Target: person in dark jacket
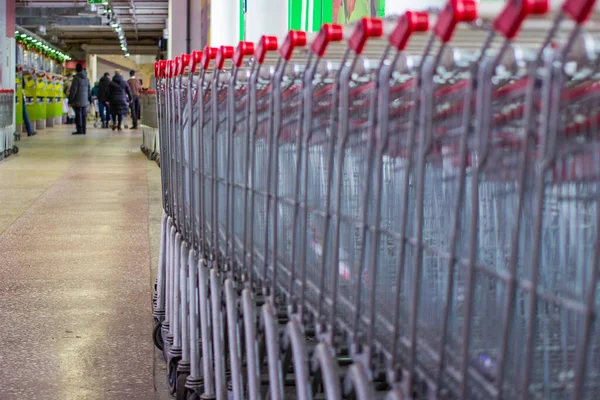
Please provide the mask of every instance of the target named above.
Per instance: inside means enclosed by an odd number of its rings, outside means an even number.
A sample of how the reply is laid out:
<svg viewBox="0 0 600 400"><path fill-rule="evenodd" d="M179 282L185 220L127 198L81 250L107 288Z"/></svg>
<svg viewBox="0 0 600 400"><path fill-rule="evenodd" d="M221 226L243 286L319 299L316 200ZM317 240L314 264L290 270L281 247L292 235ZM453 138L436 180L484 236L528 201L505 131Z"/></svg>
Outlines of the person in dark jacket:
<svg viewBox="0 0 600 400"><path fill-rule="evenodd" d="M91 100L91 90L89 81L87 77L87 73L83 69L83 65L78 63L76 66L76 73L73 79L69 93L69 103L73 108L75 112L76 131L72 134L86 134L86 127L87 107Z"/></svg>
<svg viewBox="0 0 600 400"><path fill-rule="evenodd" d="M138 129L138 121L141 117L140 106L140 98L142 87L140 80L135 77L135 71L131 70L130 73L130 78L127 82L131 90L133 97L131 107L131 112L133 124L132 129Z"/></svg>
<svg viewBox="0 0 600 400"><path fill-rule="evenodd" d="M128 112L129 106L133 98L130 87L121 75L121 71L117 70L109 86L109 100L113 123L112 130L119 129L117 130L122 131L121 124L125 118Z"/></svg>
<svg viewBox="0 0 600 400"><path fill-rule="evenodd" d="M107 71L99 81L98 88L98 98L99 112L103 127L104 128L108 128L109 123L110 119L110 111L108 106L107 108L107 102L109 102L109 88L111 81L110 76Z"/></svg>

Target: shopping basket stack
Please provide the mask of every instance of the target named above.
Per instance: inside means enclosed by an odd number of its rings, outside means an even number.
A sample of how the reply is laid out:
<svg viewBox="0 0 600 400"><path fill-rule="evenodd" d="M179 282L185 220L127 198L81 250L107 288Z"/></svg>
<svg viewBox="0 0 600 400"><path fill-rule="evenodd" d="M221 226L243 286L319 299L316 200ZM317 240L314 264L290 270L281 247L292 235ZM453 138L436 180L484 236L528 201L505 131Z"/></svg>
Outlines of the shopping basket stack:
<svg viewBox="0 0 600 400"><path fill-rule="evenodd" d="M13 89L0 89L0 160L12 154L16 154L18 151L18 147L14 145L14 126L13 121L15 97Z"/></svg>
<svg viewBox="0 0 600 400"><path fill-rule="evenodd" d="M443 10L406 13L397 19L363 19L352 26L325 25L315 36L292 30L283 41L266 35L257 43L242 42L236 47L208 48L155 64L164 214L154 308L156 324L153 336L167 363L169 390L179 398L290 399L600 399L600 296L598 287L600 210L600 75L596 42L586 31L586 23L595 5L591 0L567 0L542 37L517 37L527 17L549 13L547 0L509 1L491 24L478 19L475 0L451 0Z"/></svg>

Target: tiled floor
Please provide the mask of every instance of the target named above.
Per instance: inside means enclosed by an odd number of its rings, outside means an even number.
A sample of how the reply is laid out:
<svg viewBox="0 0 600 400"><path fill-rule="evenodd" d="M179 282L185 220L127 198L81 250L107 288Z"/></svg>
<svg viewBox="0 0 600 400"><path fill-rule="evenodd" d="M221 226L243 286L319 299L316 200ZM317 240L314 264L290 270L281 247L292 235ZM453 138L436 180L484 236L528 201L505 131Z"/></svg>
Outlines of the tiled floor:
<svg viewBox="0 0 600 400"><path fill-rule="evenodd" d="M71 126L45 130L34 137L17 142L21 152L0 162L0 400L43 399L155 399L164 396L163 367L156 357L151 338L152 321L151 306L153 277L152 264L156 264L160 214L159 169L139 151L140 132L115 133L104 130L90 130L86 136L71 136Z"/></svg>

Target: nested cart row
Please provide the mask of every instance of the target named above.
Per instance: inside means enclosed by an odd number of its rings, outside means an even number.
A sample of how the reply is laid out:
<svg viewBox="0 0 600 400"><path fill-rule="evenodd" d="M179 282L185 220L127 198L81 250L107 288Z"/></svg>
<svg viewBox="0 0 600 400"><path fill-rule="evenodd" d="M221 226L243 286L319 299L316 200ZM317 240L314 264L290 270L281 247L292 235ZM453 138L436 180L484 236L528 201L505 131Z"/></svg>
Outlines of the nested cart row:
<svg viewBox="0 0 600 400"><path fill-rule="evenodd" d="M18 151L18 147L14 144L15 138L15 134L13 126L14 107L15 97L14 90L10 89L0 89L0 160L12 154L16 154Z"/></svg>
<svg viewBox="0 0 600 400"><path fill-rule="evenodd" d="M283 41L265 35L258 43L242 42L236 47L209 48L156 64L158 113L164 214L155 301L155 341L167 361L169 388L178 398L291 399L595 399L600 398L599 263L600 96L597 41L584 30L595 3L588 0L567 0L540 37L517 36L527 17L548 14L547 0L510 1L490 24L478 18L474 0L451 0L442 11L408 12L395 20L364 19L352 26L324 25L316 37L292 30Z"/></svg>
<svg viewBox="0 0 600 400"><path fill-rule="evenodd" d="M143 123L141 127L142 131L142 141L141 150L149 159L159 161L160 153L160 149L158 131L158 124L156 96L156 90L148 90L143 92L140 98L142 118Z"/></svg>

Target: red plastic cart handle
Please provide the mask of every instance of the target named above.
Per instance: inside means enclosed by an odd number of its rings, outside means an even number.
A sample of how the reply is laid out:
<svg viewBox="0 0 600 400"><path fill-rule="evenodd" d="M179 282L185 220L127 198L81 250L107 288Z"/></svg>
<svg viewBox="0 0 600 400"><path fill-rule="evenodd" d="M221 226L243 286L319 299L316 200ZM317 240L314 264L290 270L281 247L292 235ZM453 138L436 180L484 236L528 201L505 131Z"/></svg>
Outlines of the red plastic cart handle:
<svg viewBox="0 0 600 400"><path fill-rule="evenodd" d="M176 67L176 63L175 60L168 60L167 73L169 78L172 78L175 72Z"/></svg>
<svg viewBox="0 0 600 400"><path fill-rule="evenodd" d="M180 56L177 56L175 59L175 69L174 74L175 78L177 76L181 73L182 67L182 61Z"/></svg>
<svg viewBox="0 0 600 400"><path fill-rule="evenodd" d="M357 54L361 54L368 39L371 38L381 37L383 34L383 22L381 19L373 18L362 18L357 25L349 40L349 47Z"/></svg>
<svg viewBox="0 0 600 400"><path fill-rule="evenodd" d="M187 54L185 53L181 55L181 63L180 74L186 73L185 72L187 67L188 68L190 66L190 62L191 58L190 54Z"/></svg>
<svg viewBox="0 0 600 400"><path fill-rule="evenodd" d="M192 52L191 61L191 72L194 73L195 73L197 69L197 65L201 62L202 56L202 51L194 51Z"/></svg>
<svg viewBox="0 0 600 400"><path fill-rule="evenodd" d="M215 47L211 47L207 46L204 50L202 55L201 64L204 70L208 69L211 60L215 59L217 55L219 49Z"/></svg>
<svg viewBox="0 0 600 400"><path fill-rule="evenodd" d="M451 38L458 23L465 22L473 22L477 17L477 9L475 0L450 0L444 9L439 15L434 29L434 33L442 42L447 43Z"/></svg>
<svg viewBox="0 0 600 400"><path fill-rule="evenodd" d="M240 41L236 49L232 60L235 66L240 67L242 64L245 56L250 56L254 54L254 43L250 42Z"/></svg>
<svg viewBox="0 0 600 400"><path fill-rule="evenodd" d="M566 0L562 7L563 12L565 13L578 24L585 22L589 17L593 9L595 4L595 0Z"/></svg>
<svg viewBox="0 0 600 400"><path fill-rule="evenodd" d="M157 61L155 62L154 63L154 75L156 79L160 78L159 73L159 62Z"/></svg>
<svg viewBox="0 0 600 400"><path fill-rule="evenodd" d="M287 35L281 48L280 49L280 53L281 57L288 61L290 60L294 50L297 47L302 47L306 46L307 42L306 32L302 31L296 31L290 30Z"/></svg>
<svg viewBox="0 0 600 400"><path fill-rule="evenodd" d="M398 24L390 35L389 38L389 43L399 51L405 50L408 41L414 32L426 32L429 28L429 17L427 13L423 12L414 12L408 11L398 19Z"/></svg>
<svg viewBox="0 0 600 400"><path fill-rule="evenodd" d="M340 42L343 38L343 28L341 25L331 24L324 24L321 28L311 47L311 51L319 57L323 56L330 42Z"/></svg>
<svg viewBox="0 0 600 400"><path fill-rule="evenodd" d="M518 33L524 20L526 19L528 15L542 15L548 12L549 7L548 0L508 0L504 8L494 21L494 28L499 32L507 39L513 39Z"/></svg>
<svg viewBox="0 0 600 400"><path fill-rule="evenodd" d="M259 64L263 64L267 52L274 51L278 50L278 42L277 37L273 36L269 36L263 35L260 39L257 46L255 51L254 56L256 60Z"/></svg>
<svg viewBox="0 0 600 400"><path fill-rule="evenodd" d="M166 60L159 60L159 72L160 78L164 78L166 76L167 62Z"/></svg>
<svg viewBox="0 0 600 400"><path fill-rule="evenodd" d="M235 52L235 48L231 46L220 46L219 50L217 54L215 64L216 62L216 68L220 70L222 70L226 59L232 59L233 56Z"/></svg>

